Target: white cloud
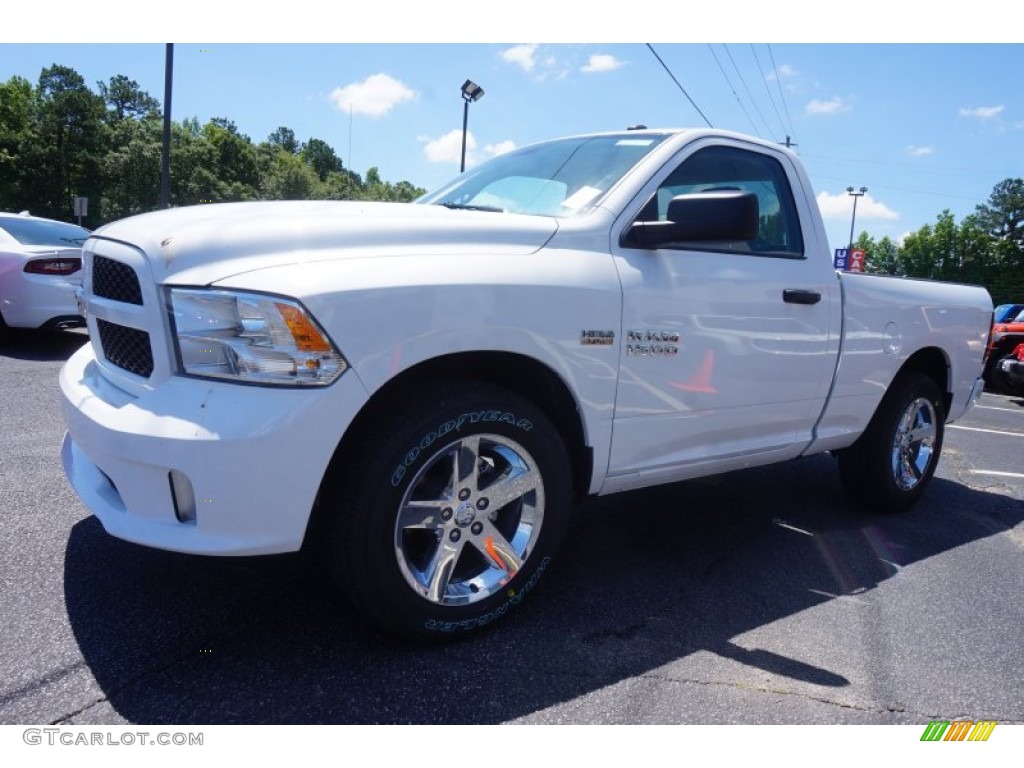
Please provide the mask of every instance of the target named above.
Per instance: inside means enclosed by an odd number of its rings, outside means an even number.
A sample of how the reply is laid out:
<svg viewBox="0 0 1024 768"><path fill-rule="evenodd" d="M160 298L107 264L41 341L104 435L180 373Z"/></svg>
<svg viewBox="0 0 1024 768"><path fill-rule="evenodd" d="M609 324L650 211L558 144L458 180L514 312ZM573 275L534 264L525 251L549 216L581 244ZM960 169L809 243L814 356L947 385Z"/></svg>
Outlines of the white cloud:
<svg viewBox="0 0 1024 768"><path fill-rule="evenodd" d="M592 54L589 58L587 64L582 67L581 72L588 73L612 71L622 67L626 63L608 54Z"/></svg>
<svg viewBox="0 0 1024 768"><path fill-rule="evenodd" d="M818 194L817 200L823 219L850 219L853 211L853 197L844 191L834 195L823 191ZM863 219L886 220L896 220L900 218L899 214L884 204L866 194L858 199L856 215L858 221Z"/></svg>
<svg viewBox="0 0 1024 768"><path fill-rule="evenodd" d="M489 144L484 147L484 151L487 155L492 157L507 153L515 149L516 145L514 141L510 140L505 140L494 144Z"/></svg>
<svg viewBox="0 0 1024 768"><path fill-rule="evenodd" d="M436 139L430 139L426 137L420 137L421 141L425 142L424 153L428 161L436 163L459 163L461 159L462 139L462 130L454 129ZM471 131L467 133L466 139L467 151L467 160L470 152L476 148L476 141Z"/></svg>
<svg viewBox="0 0 1024 768"><path fill-rule="evenodd" d="M786 64L782 64L776 68L773 72L767 74L765 79L769 81L778 80L780 81L784 79L796 77L800 73L793 66Z"/></svg>
<svg viewBox="0 0 1024 768"><path fill-rule="evenodd" d="M984 120L996 117L1004 111L1005 105L970 108L960 108L959 115L963 117L972 117Z"/></svg>
<svg viewBox="0 0 1024 768"><path fill-rule="evenodd" d="M922 146L908 145L906 149L907 153L908 154L913 157L922 157L934 154L934 148L929 146Z"/></svg>
<svg viewBox="0 0 1024 768"><path fill-rule="evenodd" d="M827 101L817 100L810 101L805 107L805 113L809 115L832 115L846 112L851 110L851 106L840 97L835 97Z"/></svg>
<svg viewBox="0 0 1024 768"><path fill-rule="evenodd" d="M424 144L424 154L428 161L435 163L448 163L459 164L461 160L462 144L462 129L454 129L434 140L426 136L421 136L417 139ZM482 153L477 153L477 142L471 131L466 134L466 166L470 167L477 164L487 157L492 157L503 154L516 148L515 142L511 140L506 140L493 144L484 145Z"/></svg>
<svg viewBox="0 0 1024 768"><path fill-rule="evenodd" d="M535 44L522 44L503 50L500 55L504 61L515 64L528 73L534 71L537 63L535 55L539 46Z"/></svg>
<svg viewBox="0 0 1024 768"><path fill-rule="evenodd" d="M330 95L331 102L341 111L374 117L380 117L391 111L397 104L416 98L416 93L402 82L384 73L377 73L363 81L336 88Z"/></svg>

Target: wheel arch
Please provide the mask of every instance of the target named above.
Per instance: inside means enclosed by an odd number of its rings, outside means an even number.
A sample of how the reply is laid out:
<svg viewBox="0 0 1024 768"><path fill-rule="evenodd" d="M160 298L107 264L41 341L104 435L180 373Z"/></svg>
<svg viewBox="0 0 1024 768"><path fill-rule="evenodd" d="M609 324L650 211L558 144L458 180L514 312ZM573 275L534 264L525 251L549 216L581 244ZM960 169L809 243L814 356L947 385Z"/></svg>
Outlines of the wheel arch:
<svg viewBox="0 0 1024 768"><path fill-rule="evenodd" d="M571 484L574 496L579 500L588 494L593 470L593 450L587 443L581 411L569 387L562 377L545 364L522 354L499 351L476 351L449 354L423 361L406 369L390 379L375 392L361 409L343 435L325 471L318 500L322 496L326 480L345 463L347 458L375 429L375 425L411 392L431 381L450 379L470 380L499 386L524 396L545 413L562 436L569 456L572 473ZM319 517L320 508L315 508L307 532L307 541Z"/></svg>
<svg viewBox="0 0 1024 768"><path fill-rule="evenodd" d="M943 349L936 347L925 347L914 352L902 365L893 380L895 380L909 371L916 371L932 379L938 387L943 396L944 414L947 418L952 404L951 379L951 366L949 358Z"/></svg>

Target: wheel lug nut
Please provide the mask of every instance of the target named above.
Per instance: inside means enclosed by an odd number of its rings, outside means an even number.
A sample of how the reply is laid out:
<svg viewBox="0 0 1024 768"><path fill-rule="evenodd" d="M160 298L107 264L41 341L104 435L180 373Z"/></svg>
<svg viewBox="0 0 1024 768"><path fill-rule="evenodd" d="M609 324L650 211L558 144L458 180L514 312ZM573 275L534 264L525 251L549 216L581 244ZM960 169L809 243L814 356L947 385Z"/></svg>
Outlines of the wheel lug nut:
<svg viewBox="0 0 1024 768"><path fill-rule="evenodd" d="M458 496L460 500L465 501L470 497L471 493L468 488L464 488L459 491Z"/></svg>
<svg viewBox="0 0 1024 768"><path fill-rule="evenodd" d="M450 532L449 537L452 542L456 542L460 539L461 535L460 530L456 528Z"/></svg>
<svg viewBox="0 0 1024 768"><path fill-rule="evenodd" d="M487 498L484 497L477 500L476 505L478 510L485 510L488 506L489 503Z"/></svg>
<svg viewBox="0 0 1024 768"><path fill-rule="evenodd" d="M483 526L481 522L476 522L471 526L471 530L474 535L478 535L483 531Z"/></svg>
<svg viewBox="0 0 1024 768"><path fill-rule="evenodd" d="M441 512L441 519L446 522L451 519L454 511L450 508L445 507Z"/></svg>

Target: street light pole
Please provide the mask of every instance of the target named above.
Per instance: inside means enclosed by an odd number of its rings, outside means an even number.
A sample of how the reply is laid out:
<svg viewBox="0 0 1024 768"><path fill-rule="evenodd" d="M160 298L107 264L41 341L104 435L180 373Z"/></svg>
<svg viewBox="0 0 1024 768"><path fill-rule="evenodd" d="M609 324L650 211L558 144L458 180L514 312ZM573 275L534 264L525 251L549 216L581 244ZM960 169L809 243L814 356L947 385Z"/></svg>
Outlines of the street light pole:
<svg viewBox="0 0 1024 768"><path fill-rule="evenodd" d="M165 49L165 91L163 109L163 131L161 169L161 183L159 201L159 209L165 209L169 207L170 191L170 150L172 125L171 120L171 108L173 77L173 44L167 43Z"/></svg>
<svg viewBox="0 0 1024 768"><path fill-rule="evenodd" d="M465 166L467 143L468 110L470 102L478 101L484 94L484 90L471 80L467 79L462 86L461 91L464 104L462 135L462 144L460 172L464 172Z"/></svg>
<svg viewBox="0 0 1024 768"><path fill-rule="evenodd" d="M854 233L856 213L857 203L858 198L862 196L868 191L867 187L863 186L856 191L851 186L846 189L848 194L854 198L852 217L847 259L849 259L853 249L854 241Z"/></svg>
<svg viewBox="0 0 1024 768"><path fill-rule="evenodd" d="M467 143L468 111L470 100L464 97L464 108L463 115L462 138L460 172L464 172L465 168L465 163Z"/></svg>

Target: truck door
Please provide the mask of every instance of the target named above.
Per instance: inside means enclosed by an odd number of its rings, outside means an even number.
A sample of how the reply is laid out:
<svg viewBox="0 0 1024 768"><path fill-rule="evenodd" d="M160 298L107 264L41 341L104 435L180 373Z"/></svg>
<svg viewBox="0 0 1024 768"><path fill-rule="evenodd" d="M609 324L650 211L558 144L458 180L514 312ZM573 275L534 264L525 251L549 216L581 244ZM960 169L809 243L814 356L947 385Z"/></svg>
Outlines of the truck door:
<svg viewBox="0 0 1024 768"><path fill-rule="evenodd" d="M808 203L797 174L789 155L739 141L708 139L688 145L653 179L616 222L611 245L624 290L620 369L607 490L618 490L763 463L797 455L808 442L827 396L836 358L840 299L837 279L830 264L818 263L826 257L808 216L801 217ZM751 241L672 243L656 248L623 246L621 236L634 221L665 220L669 200L675 195L732 188L756 194L759 206L758 236Z"/></svg>

